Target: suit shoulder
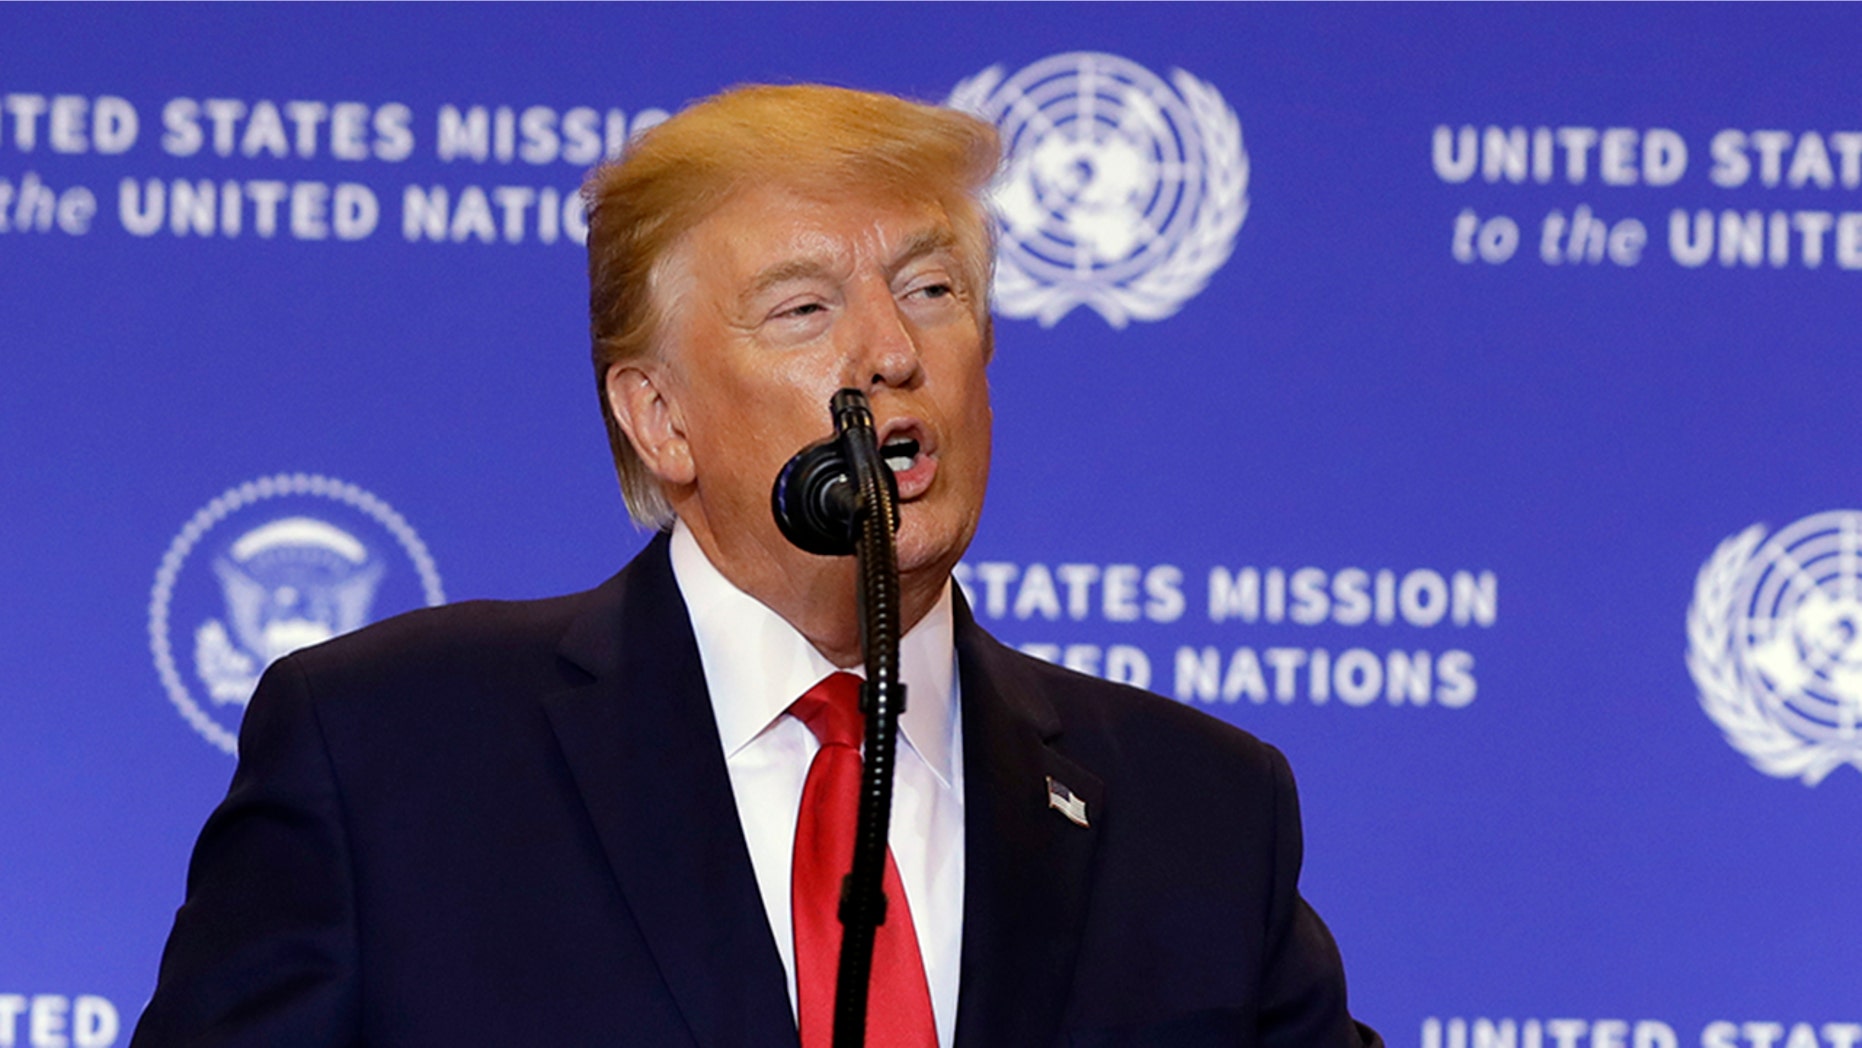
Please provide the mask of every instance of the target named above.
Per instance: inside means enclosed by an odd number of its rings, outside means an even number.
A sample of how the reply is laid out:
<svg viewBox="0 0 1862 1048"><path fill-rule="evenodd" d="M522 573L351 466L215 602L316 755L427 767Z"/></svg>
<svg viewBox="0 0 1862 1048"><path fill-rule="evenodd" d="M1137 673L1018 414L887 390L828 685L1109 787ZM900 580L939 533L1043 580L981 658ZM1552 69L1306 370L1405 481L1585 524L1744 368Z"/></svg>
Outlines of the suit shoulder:
<svg viewBox="0 0 1862 1048"><path fill-rule="evenodd" d="M592 590L563 596L531 600L474 600L405 612L288 656L310 681L341 685L367 682L386 686L398 678L458 680L518 672L532 675L556 663L555 649L576 617L588 606L596 591Z"/></svg>

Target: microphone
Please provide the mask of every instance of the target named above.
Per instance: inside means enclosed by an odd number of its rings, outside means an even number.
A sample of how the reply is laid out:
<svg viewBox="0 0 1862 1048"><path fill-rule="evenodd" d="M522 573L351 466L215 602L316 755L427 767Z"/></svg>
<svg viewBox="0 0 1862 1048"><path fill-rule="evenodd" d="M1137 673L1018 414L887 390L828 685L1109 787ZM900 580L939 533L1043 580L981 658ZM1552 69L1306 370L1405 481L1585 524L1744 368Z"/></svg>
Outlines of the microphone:
<svg viewBox="0 0 1862 1048"><path fill-rule="evenodd" d="M852 457L861 455L851 442L857 441L880 465L879 472L892 497L883 501L892 512L891 528L897 531L897 479L880 456L872 416L865 396L854 388L837 391L829 405L837 434L802 449L785 464L772 489L772 511L781 533L803 551L822 556L849 556L855 552L865 500L851 464Z"/></svg>
<svg viewBox="0 0 1862 1048"><path fill-rule="evenodd" d="M867 398L851 387L834 393L829 405L836 435L805 448L784 465L772 489L772 510L781 532L806 552L827 556L857 555L860 578L857 592L866 675L860 706L865 715L863 761L852 864L843 882L838 915L843 931L836 983L832 1044L836 1048L863 1048L876 928L885 921L886 901L883 885L899 715L905 710L906 686L899 680L900 582L894 538L899 522L897 479L881 455Z"/></svg>

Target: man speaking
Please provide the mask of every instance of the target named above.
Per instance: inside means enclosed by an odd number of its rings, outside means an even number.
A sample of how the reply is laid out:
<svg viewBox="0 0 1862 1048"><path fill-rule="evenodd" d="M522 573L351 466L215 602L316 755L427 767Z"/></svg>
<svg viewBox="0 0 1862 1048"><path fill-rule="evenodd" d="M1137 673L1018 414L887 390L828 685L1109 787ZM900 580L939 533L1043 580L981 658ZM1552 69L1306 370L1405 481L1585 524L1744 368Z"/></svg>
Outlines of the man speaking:
<svg viewBox="0 0 1862 1048"><path fill-rule="evenodd" d="M979 517L990 459L990 232L979 195L999 160L994 129L962 114L881 95L804 86L742 88L701 103L647 133L589 180L591 327L603 412L630 512L662 533L622 572L593 591L546 601L464 604L409 614L278 660L267 672L241 726L241 758L228 795L204 828L137 1045L462 1045L829 1046L839 937L835 912L860 764L859 631L853 560L804 554L781 535L770 511L771 484L790 455L828 433L828 398L844 386L865 392L900 495L901 678L907 684L885 885L891 904L875 950L867 1042L877 1048L1017 1048L1056 1045L1251 1045L1315 1048L1382 1043L1347 1014L1342 966L1329 934L1297 892L1301 847L1297 802L1284 758L1247 734L1167 700L1046 665L1003 648L977 626L949 580Z"/></svg>

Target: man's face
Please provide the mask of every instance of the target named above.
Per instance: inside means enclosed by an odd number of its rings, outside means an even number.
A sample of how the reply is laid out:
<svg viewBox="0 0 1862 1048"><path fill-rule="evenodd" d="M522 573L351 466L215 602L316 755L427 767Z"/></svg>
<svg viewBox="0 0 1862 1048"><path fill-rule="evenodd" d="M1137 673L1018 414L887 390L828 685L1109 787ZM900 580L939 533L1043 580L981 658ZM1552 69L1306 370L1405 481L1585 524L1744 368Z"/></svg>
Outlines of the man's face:
<svg viewBox="0 0 1862 1048"><path fill-rule="evenodd" d="M663 391L690 462L690 484L672 484L673 503L726 575L743 585L767 571L806 573L821 566L782 539L769 510L771 484L790 455L832 432L827 403L837 388L856 387L868 395L882 446L909 438L919 445L909 468L897 471L903 510L897 550L905 581L941 581L961 556L977 525L989 467L991 415L985 369L988 348L978 309L985 289L970 286L977 260L961 259L952 222L941 207L852 194L827 201L770 185L741 192L691 231L668 267Z"/></svg>

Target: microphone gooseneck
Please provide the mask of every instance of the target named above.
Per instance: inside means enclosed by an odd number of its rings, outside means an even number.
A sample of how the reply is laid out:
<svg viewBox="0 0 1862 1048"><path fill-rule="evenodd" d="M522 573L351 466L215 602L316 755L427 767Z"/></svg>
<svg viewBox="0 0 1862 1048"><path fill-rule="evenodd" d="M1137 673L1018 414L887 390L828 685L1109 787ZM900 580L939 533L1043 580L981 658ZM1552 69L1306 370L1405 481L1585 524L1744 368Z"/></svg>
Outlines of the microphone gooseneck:
<svg viewBox="0 0 1862 1048"><path fill-rule="evenodd" d="M866 676L861 703L865 715L864 760L851 869L843 883L839 913L843 936L836 983L833 1048L861 1048L864 1042L870 974L877 928L887 919L883 880L895 762L898 719L906 704L905 687L899 679L900 587L894 536L899 523L897 482L882 458L867 398L856 389L841 389L829 402L837 435L802 450L781 471L772 490L772 509L780 530L796 547L823 556L857 555L862 583L857 593Z"/></svg>

